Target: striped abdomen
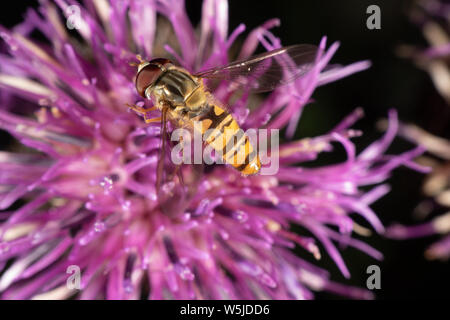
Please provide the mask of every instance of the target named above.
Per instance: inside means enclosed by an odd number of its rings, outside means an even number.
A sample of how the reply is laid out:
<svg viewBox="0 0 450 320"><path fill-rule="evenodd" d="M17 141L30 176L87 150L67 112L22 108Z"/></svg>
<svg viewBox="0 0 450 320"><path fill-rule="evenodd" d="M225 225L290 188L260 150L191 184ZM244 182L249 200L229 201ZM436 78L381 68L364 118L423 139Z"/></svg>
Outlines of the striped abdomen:
<svg viewBox="0 0 450 320"><path fill-rule="evenodd" d="M201 121L201 129L204 140L209 145L217 152L221 153L225 163L229 164L245 175L250 175L258 173L260 169L260 161L256 151L250 142L248 137L229 113L216 105L208 105L205 108L205 112L193 119L195 121Z"/></svg>

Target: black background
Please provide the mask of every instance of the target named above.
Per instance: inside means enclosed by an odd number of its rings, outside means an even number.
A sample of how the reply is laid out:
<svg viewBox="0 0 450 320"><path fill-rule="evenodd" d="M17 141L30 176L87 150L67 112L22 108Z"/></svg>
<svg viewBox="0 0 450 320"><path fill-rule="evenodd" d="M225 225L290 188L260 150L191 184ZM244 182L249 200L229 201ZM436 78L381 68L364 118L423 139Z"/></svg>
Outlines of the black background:
<svg viewBox="0 0 450 320"><path fill-rule="evenodd" d="M427 73L418 69L409 61L398 57L394 51L399 44L410 44L425 48L426 44L419 27L409 20L407 14L412 2L399 0L371 1L361 0L329 1L288 1L284 0L244 1L231 0L229 5L230 13L230 32L241 23L246 23L247 32L268 19L276 17L281 19L281 26L272 31L282 39L283 45L302 43L318 44L322 36L328 36L328 45L335 41L341 41L341 46L331 62L345 64L367 59L372 60L373 66L368 70L320 88L313 95L316 101L306 108L300 121L296 137L314 136L325 133L358 106L363 106L366 116L355 126L365 132L364 136L355 140L359 150L381 135L374 126L377 120L386 117L388 108L396 108L402 121L415 123L434 134L450 138L450 108L435 90ZM381 282L382 289L375 292L378 299L439 298L448 298L448 286L450 282L447 262L425 261L423 254L424 249L437 237L404 241L388 240L375 235L365 241L384 253L385 259L379 262L354 249L344 249L342 253L353 278L345 280L334 264L326 255L317 264L331 271L332 280L364 288L367 279L366 268L372 264L380 265L382 275ZM421 174L402 168L395 171L389 182L393 190L372 206L385 225L398 221L407 224L417 223L412 216L412 211L422 196L420 189L423 178ZM27 5L36 7L35 1L2 1L0 12L0 24L9 28L21 21ZM376 3L381 9L381 30L367 30L366 25L366 7ZM189 15L194 22L199 22L202 2L187 0L186 5ZM413 146L399 138L388 151L397 154ZM331 156L321 157L318 163L325 164L343 160L343 152L339 151ZM325 293L317 293L318 298L334 299L339 297ZM8 135L1 134L2 145L7 144Z"/></svg>

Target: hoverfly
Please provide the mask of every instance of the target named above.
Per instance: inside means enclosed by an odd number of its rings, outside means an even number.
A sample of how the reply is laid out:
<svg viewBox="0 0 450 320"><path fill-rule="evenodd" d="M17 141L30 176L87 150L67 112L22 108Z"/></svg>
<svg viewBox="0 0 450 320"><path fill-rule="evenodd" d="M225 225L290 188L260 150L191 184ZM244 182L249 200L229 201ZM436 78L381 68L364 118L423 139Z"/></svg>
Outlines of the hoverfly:
<svg viewBox="0 0 450 320"><path fill-rule="evenodd" d="M193 74L183 68L174 65L170 60L163 58L158 58L148 61L143 61L138 57L140 61L135 79L136 90L143 98L152 100L154 106L148 109L134 105L130 108L143 115L146 123L161 122L162 140L157 168L157 191L170 189L164 196L160 195L160 202L172 207L174 197L179 198L181 203L186 196L182 187L174 187L184 183L183 178L176 169L171 171L165 169L168 165L166 160L167 132L166 122L170 121L175 127L187 127L194 130L193 122L198 121L202 124L198 127L206 144L222 154L224 163L231 165L245 176L256 174L260 171L261 165L256 149L245 134L241 134L239 125L224 105L215 98L205 83L204 79L224 80L247 89L253 92L267 92L296 80L310 70L316 58L317 46L302 44L277 49L239 61L233 62L227 65ZM161 117L155 118L147 118L147 113L154 110L162 111ZM233 147L225 149L231 140L235 143ZM165 210L170 212L177 211L181 208L172 208ZM190 180L199 180L194 175ZM223 134L227 130L233 134ZM237 159L246 159L239 163Z"/></svg>

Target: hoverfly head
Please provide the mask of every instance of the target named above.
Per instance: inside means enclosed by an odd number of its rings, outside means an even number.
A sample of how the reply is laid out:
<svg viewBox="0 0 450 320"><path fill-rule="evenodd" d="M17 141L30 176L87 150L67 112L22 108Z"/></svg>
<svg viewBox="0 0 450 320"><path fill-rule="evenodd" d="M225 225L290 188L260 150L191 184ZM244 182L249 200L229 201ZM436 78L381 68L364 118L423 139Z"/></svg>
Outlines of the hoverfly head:
<svg viewBox="0 0 450 320"><path fill-rule="evenodd" d="M163 58L158 58L150 61L141 61L139 65L138 64L138 69L135 82L137 92L143 97L146 98L145 92L147 88L155 83L158 79L167 69L172 64L170 60Z"/></svg>

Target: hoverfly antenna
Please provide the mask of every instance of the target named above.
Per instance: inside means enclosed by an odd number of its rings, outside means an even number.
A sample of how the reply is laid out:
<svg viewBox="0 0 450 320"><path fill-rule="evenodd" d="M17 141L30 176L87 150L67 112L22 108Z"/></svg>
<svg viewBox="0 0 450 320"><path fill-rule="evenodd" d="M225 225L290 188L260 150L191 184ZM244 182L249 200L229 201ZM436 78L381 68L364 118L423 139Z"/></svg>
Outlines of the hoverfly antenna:
<svg viewBox="0 0 450 320"><path fill-rule="evenodd" d="M129 65L134 67L138 67L144 63L146 63L146 62L139 53L138 55L137 53L136 58L139 62L140 63L134 62L129 62Z"/></svg>
<svg viewBox="0 0 450 320"><path fill-rule="evenodd" d="M140 54L136 55L137 60L139 60L139 63L133 62L129 62L129 65L135 67L137 67L137 73L139 73L143 68L149 64L149 62L143 59L142 58Z"/></svg>

